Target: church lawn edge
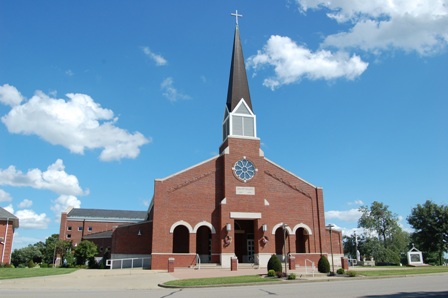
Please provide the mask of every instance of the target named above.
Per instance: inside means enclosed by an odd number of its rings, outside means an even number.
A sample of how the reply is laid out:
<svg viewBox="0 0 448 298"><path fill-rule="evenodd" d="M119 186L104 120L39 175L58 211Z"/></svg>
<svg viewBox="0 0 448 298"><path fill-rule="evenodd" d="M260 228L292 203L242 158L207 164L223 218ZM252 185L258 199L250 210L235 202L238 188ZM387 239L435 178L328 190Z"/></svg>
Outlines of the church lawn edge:
<svg viewBox="0 0 448 298"><path fill-rule="evenodd" d="M68 274L74 272L78 270L78 268L0 268L0 280L12 279L23 278L40 277L57 275Z"/></svg>

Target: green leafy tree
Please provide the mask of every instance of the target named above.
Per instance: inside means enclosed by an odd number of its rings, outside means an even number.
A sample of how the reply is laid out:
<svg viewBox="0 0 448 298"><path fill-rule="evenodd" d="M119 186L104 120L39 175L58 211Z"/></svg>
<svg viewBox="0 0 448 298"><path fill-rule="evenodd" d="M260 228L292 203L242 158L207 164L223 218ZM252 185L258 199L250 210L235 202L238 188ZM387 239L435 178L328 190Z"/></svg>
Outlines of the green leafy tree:
<svg viewBox="0 0 448 298"><path fill-rule="evenodd" d="M37 261L41 259L42 259L42 254L38 247L37 247L33 245L27 245L29 246L19 249L15 249L11 255L11 263L16 267L20 266L24 266L26 267L30 261Z"/></svg>
<svg viewBox="0 0 448 298"><path fill-rule="evenodd" d="M358 222L358 227L363 228L367 231L366 239L359 249L362 256L373 257L377 263L387 263L400 264L400 256L407 251L409 244L409 234L402 230L398 223L398 216L390 211L388 206L376 201L374 201L370 207L366 206L363 206L359 209L362 214Z"/></svg>
<svg viewBox="0 0 448 298"><path fill-rule="evenodd" d="M412 239L419 249L425 252L429 257L437 253L437 259L436 264L443 264L443 254L448 251L448 207L443 205L438 205L429 200L428 200L422 205L418 204L415 208L412 209L411 214L407 219L408 223L416 230L412 235Z"/></svg>
<svg viewBox="0 0 448 298"><path fill-rule="evenodd" d="M360 249L364 244L366 240L364 235L363 234L359 235L352 234L349 236L343 236L343 243L344 253L345 255L349 255L351 258L356 259L357 254L356 253L356 246L358 246L358 250L361 251ZM358 241L358 245L356 245L356 237Z"/></svg>
<svg viewBox="0 0 448 298"><path fill-rule="evenodd" d="M96 254L98 254L98 249L96 245L92 242L87 240L83 240L76 247L74 255L76 259L76 263L79 265L84 265L88 260L93 259Z"/></svg>

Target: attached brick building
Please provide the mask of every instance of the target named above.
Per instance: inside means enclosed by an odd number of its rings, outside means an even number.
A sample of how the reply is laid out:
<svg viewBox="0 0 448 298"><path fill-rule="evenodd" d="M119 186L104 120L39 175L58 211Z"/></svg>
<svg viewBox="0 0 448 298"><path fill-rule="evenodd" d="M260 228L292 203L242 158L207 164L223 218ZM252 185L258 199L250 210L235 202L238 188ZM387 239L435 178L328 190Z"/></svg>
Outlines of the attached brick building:
<svg viewBox="0 0 448 298"><path fill-rule="evenodd" d="M265 268L271 255L276 254L283 259L287 253L295 257L297 265L304 266L306 259L317 262L321 255L328 255L333 250L335 263L339 263L343 253L341 232L333 231L330 245L330 232L325 225L323 190L302 179L266 158L260 147L260 140L257 136L256 116L254 112L250 95L239 32L238 24L235 30L228 91L222 128L222 143L219 147L219 155L163 179L156 179L153 199L145 220L141 222L117 227L112 233L112 258L141 257L151 257L151 269L167 269L169 259L174 257L174 267L185 267L195 265L199 258L202 263L218 263L224 268L231 268L231 257L236 257L239 263L254 263Z"/></svg>
<svg viewBox="0 0 448 298"><path fill-rule="evenodd" d="M0 207L0 264L10 264L12 250L12 246L14 235L15 229L19 228L19 219L15 216L6 210Z"/></svg>

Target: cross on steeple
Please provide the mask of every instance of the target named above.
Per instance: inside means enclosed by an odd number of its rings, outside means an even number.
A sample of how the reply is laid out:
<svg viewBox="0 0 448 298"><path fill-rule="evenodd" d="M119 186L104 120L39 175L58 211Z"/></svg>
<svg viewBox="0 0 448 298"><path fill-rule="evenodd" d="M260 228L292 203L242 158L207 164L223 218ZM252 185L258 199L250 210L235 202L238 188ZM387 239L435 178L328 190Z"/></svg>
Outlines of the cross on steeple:
<svg viewBox="0 0 448 298"><path fill-rule="evenodd" d="M235 13L231 13L232 16L235 16L236 20L236 24L238 27L238 17L243 17L243 15L239 14L238 13L237 9Z"/></svg>

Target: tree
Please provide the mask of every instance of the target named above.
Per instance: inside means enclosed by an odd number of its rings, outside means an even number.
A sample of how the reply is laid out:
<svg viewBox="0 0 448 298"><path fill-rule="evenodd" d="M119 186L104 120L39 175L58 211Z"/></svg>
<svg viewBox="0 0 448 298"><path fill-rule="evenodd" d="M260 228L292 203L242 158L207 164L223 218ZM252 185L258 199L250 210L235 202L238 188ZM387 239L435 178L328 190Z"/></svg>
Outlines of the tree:
<svg viewBox="0 0 448 298"><path fill-rule="evenodd" d="M398 223L398 216L390 211L388 206L376 201L374 201L370 207L367 206L363 206L359 209L362 214L358 222L358 227L363 228L368 231L365 243L360 246L360 254L366 256L372 256L377 262L386 263L392 263L396 264L400 263L400 256L406 252L409 244L409 235L401 229Z"/></svg>
<svg viewBox="0 0 448 298"><path fill-rule="evenodd" d="M35 246L30 244L26 247L19 249L15 249L11 255L11 263L16 267L26 267L30 261L37 261L41 259L42 258L42 254L38 247Z"/></svg>
<svg viewBox="0 0 448 298"><path fill-rule="evenodd" d="M74 255L76 259L76 263L79 265L84 265L88 260L93 259L96 254L98 254L98 249L96 245L92 242L87 240L82 240L78 245L75 250L75 251Z"/></svg>
<svg viewBox="0 0 448 298"><path fill-rule="evenodd" d="M424 251L430 255L436 253L438 254L437 261L439 265L443 264L443 254L448 251L448 207L443 205L438 205L429 200L428 200L422 205L418 204L411 212L411 215L407 217L407 222L416 230L412 235L412 240L416 243L420 250Z"/></svg>

